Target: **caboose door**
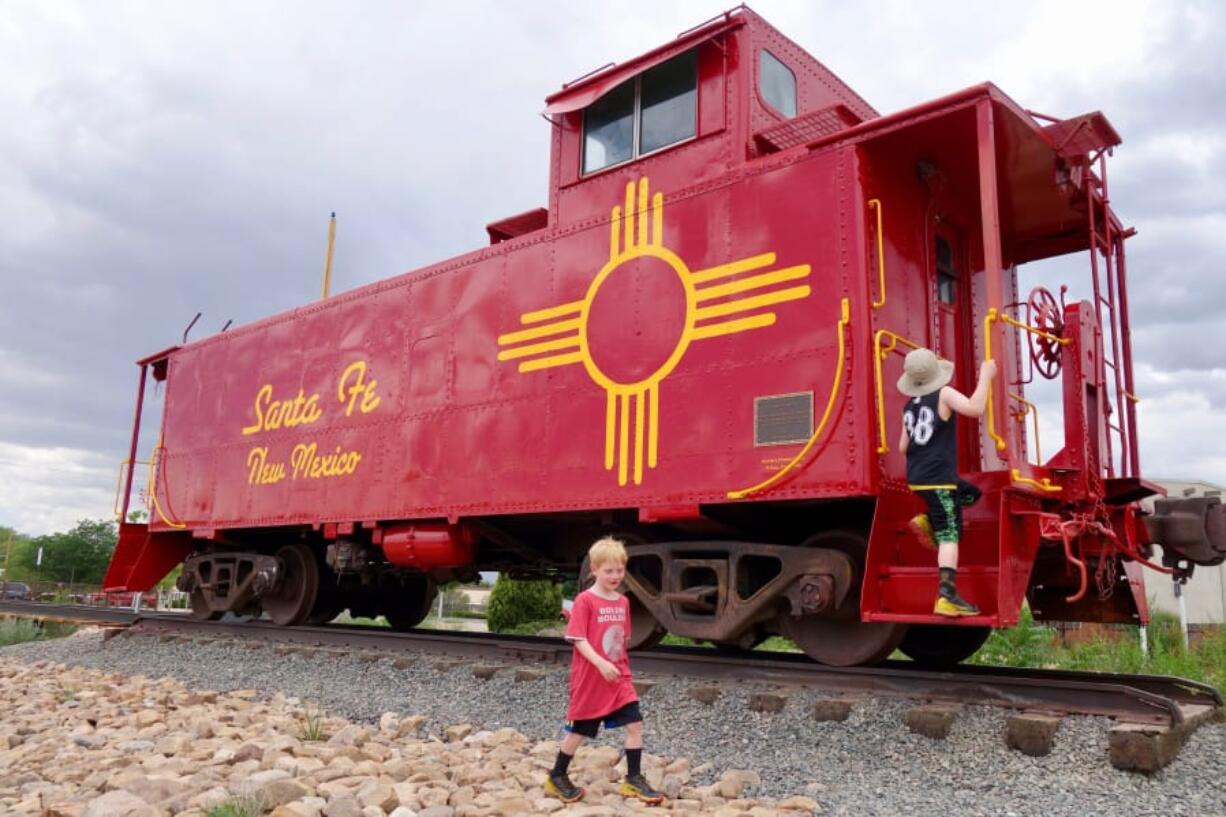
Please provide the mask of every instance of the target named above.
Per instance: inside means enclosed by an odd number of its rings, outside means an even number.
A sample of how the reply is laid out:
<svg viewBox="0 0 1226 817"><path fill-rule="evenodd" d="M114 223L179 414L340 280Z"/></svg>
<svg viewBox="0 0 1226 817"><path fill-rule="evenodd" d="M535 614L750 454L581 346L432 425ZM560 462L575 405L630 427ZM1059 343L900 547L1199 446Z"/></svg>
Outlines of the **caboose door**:
<svg viewBox="0 0 1226 817"><path fill-rule="evenodd" d="M977 374L973 350L973 319L965 243L959 231L946 223L934 227L932 245L934 249L932 261L933 322L934 352L955 364L952 386L968 396L974 390ZM959 459L958 470L964 472L981 470L977 438L974 433L974 423L957 423Z"/></svg>

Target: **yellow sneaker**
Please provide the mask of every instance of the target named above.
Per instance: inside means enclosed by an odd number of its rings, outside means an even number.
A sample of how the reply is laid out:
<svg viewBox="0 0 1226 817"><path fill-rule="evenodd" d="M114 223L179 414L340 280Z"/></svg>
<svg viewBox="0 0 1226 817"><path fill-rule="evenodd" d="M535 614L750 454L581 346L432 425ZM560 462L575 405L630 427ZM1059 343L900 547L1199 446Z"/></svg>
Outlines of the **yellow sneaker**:
<svg viewBox="0 0 1226 817"><path fill-rule="evenodd" d="M963 617L981 615L978 607L966 601L953 592L952 597L938 596L933 609L934 614L949 617Z"/></svg>
<svg viewBox="0 0 1226 817"><path fill-rule="evenodd" d="M551 773L544 784L544 789L547 795L554 797L565 803L572 803L576 802L584 797L586 790L573 784L567 775Z"/></svg>
<svg viewBox="0 0 1226 817"><path fill-rule="evenodd" d="M914 535L921 545L934 551L938 549L934 539L932 526L929 517L925 514L921 514L912 518L907 525L907 529Z"/></svg>
<svg viewBox="0 0 1226 817"><path fill-rule="evenodd" d="M651 805L659 804L665 799L665 795L651 787L643 774L629 775L624 779L620 791L623 796L637 799Z"/></svg>

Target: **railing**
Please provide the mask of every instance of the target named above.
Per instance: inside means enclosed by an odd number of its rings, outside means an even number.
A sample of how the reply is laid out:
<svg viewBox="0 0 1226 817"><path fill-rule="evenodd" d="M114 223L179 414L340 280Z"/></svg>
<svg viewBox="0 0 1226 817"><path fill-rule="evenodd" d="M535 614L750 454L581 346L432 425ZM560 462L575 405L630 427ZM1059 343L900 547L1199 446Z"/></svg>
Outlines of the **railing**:
<svg viewBox="0 0 1226 817"><path fill-rule="evenodd" d="M803 448L782 468L763 481L744 489L727 492L728 499L741 499L754 494L763 492L780 481L806 458L820 437L832 413L840 388L846 357L846 330L850 322L850 310L849 299L843 297L841 301L840 318L836 326L836 332L838 343L838 352L832 388L823 414L813 433Z"/></svg>
<svg viewBox="0 0 1226 817"><path fill-rule="evenodd" d="M992 323L998 320L1062 345L1068 345L1070 340L1036 328L1022 322L991 307L984 319L984 361L993 360L992 349ZM1005 452L1007 448L1006 440L996 431L992 393L989 391L986 409L989 436L993 439L996 449L1000 452Z"/></svg>
<svg viewBox="0 0 1226 817"><path fill-rule="evenodd" d="M882 369L882 361L892 352L903 353L897 349L899 342L912 349L920 349L920 345L900 335L885 329L879 329L874 336L874 365L876 404L878 420L879 437L878 454L888 453L890 449L887 442L884 397L884 389ZM890 340L890 346L883 348L881 340L887 336Z"/></svg>
<svg viewBox="0 0 1226 817"><path fill-rule="evenodd" d="M876 212L876 239L878 259L879 294L880 300L874 299L871 306L875 309L883 307L886 302L886 279L883 240L883 216L881 200L873 198L868 201L868 206L873 208Z"/></svg>
<svg viewBox="0 0 1226 817"><path fill-rule="evenodd" d="M128 469L135 465L141 465L148 466L152 463L148 461L133 461L129 459L124 459L119 463L116 482L112 513L119 522L125 521L122 517L122 503L123 497L121 496L124 479Z"/></svg>

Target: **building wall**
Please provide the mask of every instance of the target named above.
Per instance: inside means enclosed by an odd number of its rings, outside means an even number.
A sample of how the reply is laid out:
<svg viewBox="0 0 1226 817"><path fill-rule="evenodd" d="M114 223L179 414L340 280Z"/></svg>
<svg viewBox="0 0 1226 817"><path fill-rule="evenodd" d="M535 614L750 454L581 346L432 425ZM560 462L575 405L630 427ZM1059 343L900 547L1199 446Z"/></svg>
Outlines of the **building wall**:
<svg viewBox="0 0 1226 817"><path fill-rule="evenodd" d="M1226 624L1226 564L1213 567L1196 567L1193 577L1183 589L1189 624ZM1173 582L1166 576L1153 571L1146 571L1146 587L1151 613L1159 610L1178 614L1178 602L1173 589ZM1165 488L1169 498L1176 498L1184 496L1226 495L1226 488L1208 482L1195 480L1162 480L1158 482ZM1147 510L1152 510L1154 500L1148 499L1143 502ZM1160 549L1154 560L1160 560Z"/></svg>

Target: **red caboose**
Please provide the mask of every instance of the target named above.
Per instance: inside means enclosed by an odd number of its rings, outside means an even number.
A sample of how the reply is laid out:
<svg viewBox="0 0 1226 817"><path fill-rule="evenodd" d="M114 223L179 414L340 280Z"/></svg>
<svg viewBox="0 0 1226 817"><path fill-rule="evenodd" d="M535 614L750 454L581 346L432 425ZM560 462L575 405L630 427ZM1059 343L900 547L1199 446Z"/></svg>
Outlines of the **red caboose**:
<svg viewBox="0 0 1226 817"><path fill-rule="evenodd" d="M1151 542L1135 502L1157 490L1139 477L1123 246L1127 232L1108 205L1104 156L1120 139L1099 112L1059 121L1029 113L988 83L883 118L825 67L746 8L725 14L642 56L571 82L546 100L552 131L549 206L488 225L490 247L142 359L140 372L166 384L165 410L150 472L150 525L123 524L107 587L144 590L179 563L197 616L262 609L281 625L328 620L344 609L413 627L428 611L436 583L490 569L544 577L574 575L586 546L601 532L616 531L632 543L627 586L635 604L634 643L650 644L666 631L741 647L783 631L816 660L840 665L877 661L897 647L926 662L957 661L975 651L992 628L1014 624L1027 597L1037 618L1133 622L1147 615L1139 569ZM953 623L931 616L936 563L904 529L919 506L904 484L895 389L902 353L922 344L956 363L955 385L969 392L979 360L993 356L1002 366L984 423L960 425L960 468L985 494L967 517L961 584L984 613ZM1221 508L1163 506L1169 571L1226 557ZM1018 299L1018 264L1088 249L1095 301L1061 304L1043 290ZM1028 454L1026 382L1035 374L1063 377L1065 448L1045 460ZM142 402L139 396L130 459L136 456Z"/></svg>

